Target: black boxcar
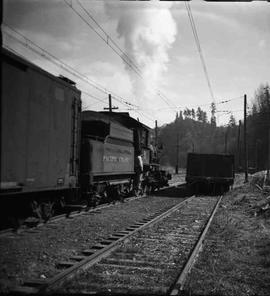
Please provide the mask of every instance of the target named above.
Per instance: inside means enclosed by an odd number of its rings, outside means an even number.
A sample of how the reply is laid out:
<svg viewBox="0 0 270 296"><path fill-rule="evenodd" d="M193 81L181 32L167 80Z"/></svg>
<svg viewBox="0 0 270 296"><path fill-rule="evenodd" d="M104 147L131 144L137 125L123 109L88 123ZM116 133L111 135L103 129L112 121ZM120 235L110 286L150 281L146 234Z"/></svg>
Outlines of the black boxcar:
<svg viewBox="0 0 270 296"><path fill-rule="evenodd" d="M209 191L227 191L234 181L234 156L227 154L205 154L189 153L187 158L187 162L186 181L188 186L193 189L199 189L203 188Z"/></svg>

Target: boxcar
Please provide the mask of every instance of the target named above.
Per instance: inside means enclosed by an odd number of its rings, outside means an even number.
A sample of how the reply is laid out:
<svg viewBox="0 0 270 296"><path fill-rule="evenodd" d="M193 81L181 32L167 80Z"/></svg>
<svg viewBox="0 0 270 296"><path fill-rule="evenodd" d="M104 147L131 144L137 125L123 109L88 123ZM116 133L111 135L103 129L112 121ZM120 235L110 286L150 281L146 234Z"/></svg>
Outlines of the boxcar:
<svg viewBox="0 0 270 296"><path fill-rule="evenodd" d="M78 187L79 148L81 96L80 91L75 87L73 82L64 77L60 78L52 75L31 63L2 48L1 71L2 71L1 94L2 99L1 108L1 196L16 196L34 193L36 198L38 193L47 192L60 193L70 192Z"/></svg>
<svg viewBox="0 0 270 296"><path fill-rule="evenodd" d="M226 154L205 154L189 153L187 158L187 162L186 181L188 186L193 189L198 189L203 187L208 191L227 191L234 181L234 156Z"/></svg>

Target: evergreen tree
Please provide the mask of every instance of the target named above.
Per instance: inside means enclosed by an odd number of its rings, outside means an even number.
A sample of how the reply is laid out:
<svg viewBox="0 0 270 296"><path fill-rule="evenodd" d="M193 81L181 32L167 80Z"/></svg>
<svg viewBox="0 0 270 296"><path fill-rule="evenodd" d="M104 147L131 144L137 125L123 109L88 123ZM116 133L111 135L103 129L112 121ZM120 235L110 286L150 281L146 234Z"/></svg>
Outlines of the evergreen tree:
<svg viewBox="0 0 270 296"><path fill-rule="evenodd" d="M204 111L202 111L202 121L203 123L207 123L207 113Z"/></svg>
<svg viewBox="0 0 270 296"><path fill-rule="evenodd" d="M191 116L194 121L196 117L195 111L192 107L191 112Z"/></svg>
<svg viewBox="0 0 270 296"><path fill-rule="evenodd" d="M202 122L203 118L203 116L202 112L203 112L200 107L198 107L196 112L197 120Z"/></svg>
<svg viewBox="0 0 270 296"><path fill-rule="evenodd" d="M177 133L179 133L179 166L185 168L187 153L192 151L194 147L196 153L224 153L225 147L225 132L226 128L222 126L217 127L212 119L214 113L211 112L211 119L209 123L207 120L207 113L198 107L196 111L187 108L183 111L179 110L178 115L178 119L171 123L164 126L160 129L160 140L164 145L161 157L161 164L175 166L176 158L176 145ZM247 118L248 147L249 163L249 167L255 167L261 170L266 168L269 150L268 145L268 136L270 125L270 92L269 85L265 84L258 87L255 94L251 111ZM227 152L235 155L238 166L244 164L243 153L243 133L241 128L240 139L240 154L237 154L238 140L238 131L239 127L233 115L231 115L227 129L226 147ZM192 120L196 117L197 121ZM212 110L215 108L212 105ZM240 157L240 164L238 160Z"/></svg>
<svg viewBox="0 0 270 296"><path fill-rule="evenodd" d="M183 118L183 113L180 109L179 116L179 120L181 120L182 122Z"/></svg>
<svg viewBox="0 0 270 296"><path fill-rule="evenodd" d="M231 127L235 127L236 125L236 120L234 116L233 115L232 113L230 116L228 125Z"/></svg>

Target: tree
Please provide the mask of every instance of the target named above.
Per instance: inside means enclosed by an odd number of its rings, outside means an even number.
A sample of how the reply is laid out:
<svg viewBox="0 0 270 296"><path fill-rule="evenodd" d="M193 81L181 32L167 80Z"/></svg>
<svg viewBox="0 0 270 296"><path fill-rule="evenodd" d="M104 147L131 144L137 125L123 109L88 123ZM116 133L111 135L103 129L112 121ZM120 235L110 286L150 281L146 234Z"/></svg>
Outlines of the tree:
<svg viewBox="0 0 270 296"><path fill-rule="evenodd" d="M267 168L268 157L269 151L269 143L268 136L269 138L270 120L270 103L269 84L261 84L255 92L254 99L251 110L247 121L248 125L249 137L249 148L248 153L250 162L252 166L256 167L260 170ZM260 139L260 144L255 144L259 141Z"/></svg>
<svg viewBox="0 0 270 296"><path fill-rule="evenodd" d="M231 127L235 127L236 125L236 120L234 116L233 115L232 113L230 116L228 125Z"/></svg>
<svg viewBox="0 0 270 296"><path fill-rule="evenodd" d="M193 120L195 120L196 114L195 116L195 111L192 107L191 111L191 115Z"/></svg>
<svg viewBox="0 0 270 296"><path fill-rule="evenodd" d="M196 112L197 120L202 122L203 118L203 113L202 115L203 112L201 108L199 107L198 107Z"/></svg>
<svg viewBox="0 0 270 296"><path fill-rule="evenodd" d="M203 123L207 123L207 113L204 111L202 111L202 121Z"/></svg>
<svg viewBox="0 0 270 296"><path fill-rule="evenodd" d="M179 116L179 120L183 120L183 113L180 109Z"/></svg>
<svg viewBox="0 0 270 296"><path fill-rule="evenodd" d="M178 114L178 112L176 112L176 116L175 121L177 121L179 117Z"/></svg>
<svg viewBox="0 0 270 296"><path fill-rule="evenodd" d="M190 118L191 116L191 110L187 108L185 109L183 115L184 113L185 118Z"/></svg>

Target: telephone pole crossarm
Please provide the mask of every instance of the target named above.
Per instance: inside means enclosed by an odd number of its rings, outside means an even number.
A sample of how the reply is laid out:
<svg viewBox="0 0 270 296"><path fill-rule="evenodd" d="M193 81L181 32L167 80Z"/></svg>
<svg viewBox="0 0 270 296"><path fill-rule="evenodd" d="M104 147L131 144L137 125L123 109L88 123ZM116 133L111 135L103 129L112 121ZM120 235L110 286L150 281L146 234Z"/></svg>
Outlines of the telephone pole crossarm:
<svg viewBox="0 0 270 296"><path fill-rule="evenodd" d="M109 112L113 112L112 111L120 108L116 107L112 107L112 103L111 94L109 94L109 107L105 107L102 109L107 110L109 110Z"/></svg>

